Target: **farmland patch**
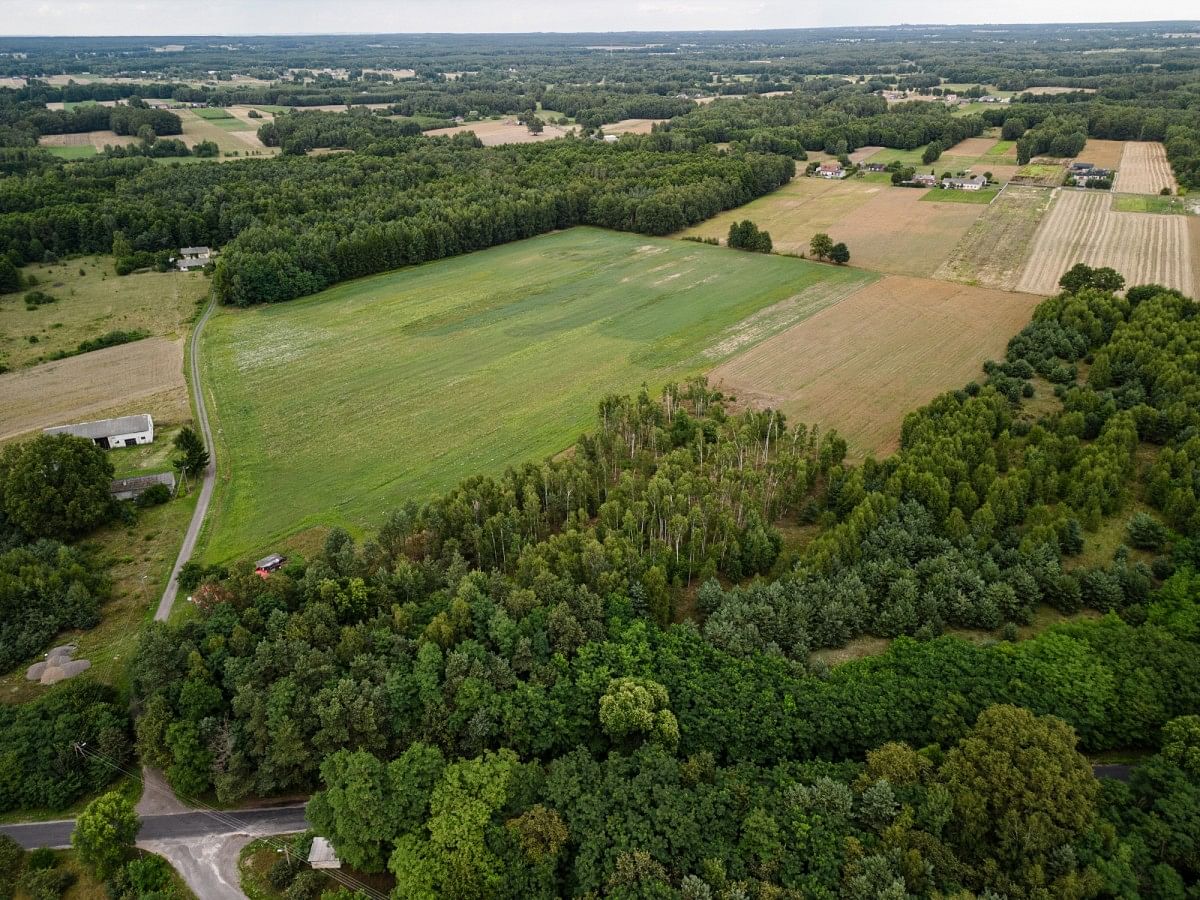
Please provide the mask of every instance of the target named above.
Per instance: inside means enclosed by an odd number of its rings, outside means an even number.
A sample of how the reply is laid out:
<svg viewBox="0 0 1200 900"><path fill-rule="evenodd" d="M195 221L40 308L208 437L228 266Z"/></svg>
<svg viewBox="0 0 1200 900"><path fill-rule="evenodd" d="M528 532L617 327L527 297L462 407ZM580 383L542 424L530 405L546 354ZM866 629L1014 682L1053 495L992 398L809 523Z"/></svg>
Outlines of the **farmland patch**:
<svg viewBox="0 0 1200 900"><path fill-rule="evenodd" d="M221 310L204 332L203 361L225 452L207 558L224 559L260 549L316 525L346 525L358 531L407 498L421 500L471 474L490 473L561 450L592 422L597 400L608 393L656 386L705 371L723 356L764 339L875 277L862 271L676 241L579 228L345 284L310 298L247 310Z"/></svg>
<svg viewBox="0 0 1200 900"><path fill-rule="evenodd" d="M1188 292L1194 289L1192 253L1189 244L1188 219L1182 216L1115 212L1111 209L1112 197L1107 193L1082 190L1060 189L1035 238L1031 254L1018 283L1018 289L1035 293L1052 293L1056 291L1059 278L1073 264L1081 262L1096 266L1111 266L1124 276L1128 284L1156 283Z"/></svg>
<svg viewBox="0 0 1200 900"><path fill-rule="evenodd" d="M1047 189L1009 184L984 211L935 273L936 278L1007 290L1015 288L1029 253L1035 233L1052 200L1053 192Z"/></svg>
<svg viewBox="0 0 1200 900"><path fill-rule="evenodd" d="M896 449L904 412L976 377L982 362L1002 355L1009 336L1025 324L1040 297L890 275L858 291L854 295L715 367L709 378L748 404L781 409L792 419L841 432L857 456Z"/></svg>
<svg viewBox="0 0 1200 900"><path fill-rule="evenodd" d="M1178 187L1167 159L1163 144L1155 142L1132 142L1126 142L1113 188L1116 192L1125 193L1159 194L1163 188L1169 189L1171 193L1178 193Z"/></svg>

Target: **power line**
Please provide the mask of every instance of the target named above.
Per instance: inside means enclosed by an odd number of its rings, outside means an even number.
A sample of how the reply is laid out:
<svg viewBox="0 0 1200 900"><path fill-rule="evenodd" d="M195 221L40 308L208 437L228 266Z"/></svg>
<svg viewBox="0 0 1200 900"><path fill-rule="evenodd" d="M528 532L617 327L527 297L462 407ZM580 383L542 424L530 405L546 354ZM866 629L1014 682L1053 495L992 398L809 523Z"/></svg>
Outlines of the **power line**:
<svg viewBox="0 0 1200 900"><path fill-rule="evenodd" d="M290 853L290 846L273 835L259 833L258 828L245 821L212 806L197 798L182 795L172 790L172 795L192 809L188 811L208 816L234 833L244 833L264 842L278 852ZM141 783L143 791L149 789L167 793L156 786L147 784L141 773L128 769L108 755L92 750L84 743L75 742L74 750L86 758L95 760ZM320 871L342 886L366 896L371 900L388 900L388 896L367 885L359 883L338 870L328 869ZM310 865L307 860L303 860L304 865Z"/></svg>

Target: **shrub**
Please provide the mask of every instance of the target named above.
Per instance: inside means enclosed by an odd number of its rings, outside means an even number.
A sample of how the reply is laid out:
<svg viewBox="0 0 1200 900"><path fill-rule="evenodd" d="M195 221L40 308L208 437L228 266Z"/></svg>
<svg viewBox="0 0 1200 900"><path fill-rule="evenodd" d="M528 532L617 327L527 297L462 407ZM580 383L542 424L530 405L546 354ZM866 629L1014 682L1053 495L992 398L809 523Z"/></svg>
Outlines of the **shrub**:
<svg viewBox="0 0 1200 900"><path fill-rule="evenodd" d="M164 484L155 484L138 495L135 500L135 504L140 508L146 508L167 503L171 498L171 490Z"/></svg>
<svg viewBox="0 0 1200 900"><path fill-rule="evenodd" d="M64 869L28 869L19 880L19 884L23 891L33 900L59 900L74 883L76 879L74 874Z"/></svg>
<svg viewBox="0 0 1200 900"><path fill-rule="evenodd" d="M1145 550L1159 550L1167 538L1167 531L1164 525L1146 513L1139 512L1130 519L1127 525L1127 532L1131 546Z"/></svg>
<svg viewBox="0 0 1200 900"><path fill-rule="evenodd" d="M47 869L54 868L57 863L57 857L52 849L45 847L41 847L30 852L26 860L26 864L29 869Z"/></svg>

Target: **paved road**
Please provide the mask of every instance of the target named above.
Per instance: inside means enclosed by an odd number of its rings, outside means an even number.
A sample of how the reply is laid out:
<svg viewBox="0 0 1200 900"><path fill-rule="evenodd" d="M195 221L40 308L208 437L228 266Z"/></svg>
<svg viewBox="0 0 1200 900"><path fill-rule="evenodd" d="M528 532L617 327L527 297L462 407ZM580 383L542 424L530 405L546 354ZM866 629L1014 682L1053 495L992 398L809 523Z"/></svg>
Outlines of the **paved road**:
<svg viewBox="0 0 1200 900"><path fill-rule="evenodd" d="M303 804L276 808L213 813L194 811L173 814L142 816L138 842L143 842L220 837L239 834L261 836L298 832L308 829ZM70 836L74 826L73 819L46 822L0 825L0 833L7 834L27 849L40 847L65 848L70 846Z"/></svg>
<svg viewBox="0 0 1200 900"><path fill-rule="evenodd" d="M209 452L209 463L204 473L200 496L169 580L155 615L155 621L165 621L169 616L178 592L178 576L182 567L191 557L202 528L215 486L216 470L216 454L206 410L204 394L200 374L200 335L216 306L215 297L211 297L209 302L193 330L190 341L190 362L192 389L195 397L196 410L201 433Z"/></svg>

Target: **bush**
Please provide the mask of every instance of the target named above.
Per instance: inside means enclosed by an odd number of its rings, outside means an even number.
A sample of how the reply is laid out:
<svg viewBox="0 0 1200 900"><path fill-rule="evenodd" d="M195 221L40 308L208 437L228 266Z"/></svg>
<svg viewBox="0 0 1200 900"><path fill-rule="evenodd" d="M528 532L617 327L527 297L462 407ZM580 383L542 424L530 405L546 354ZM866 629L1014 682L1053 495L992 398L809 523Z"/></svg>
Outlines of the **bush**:
<svg viewBox="0 0 1200 900"><path fill-rule="evenodd" d="M1131 546L1139 549L1156 551L1160 549L1167 539L1167 530L1163 524L1146 513L1139 512L1130 519L1127 525L1127 532Z"/></svg>
<svg viewBox="0 0 1200 900"><path fill-rule="evenodd" d="M57 857L52 849L45 847L41 847L30 852L26 860L26 866L30 869L47 869L54 868L57 863Z"/></svg>
<svg viewBox="0 0 1200 900"><path fill-rule="evenodd" d="M29 869L20 877L19 884L23 891L33 900L59 900L74 883L76 879L74 874L64 869Z"/></svg>
<svg viewBox="0 0 1200 900"><path fill-rule="evenodd" d="M0 898L7 900L13 896L18 877L25 861L25 852L16 841L7 835L0 835Z"/></svg>
<svg viewBox="0 0 1200 900"><path fill-rule="evenodd" d="M268 873L267 880L272 887L279 891L287 890L303 867L303 863L296 856L284 855L275 861Z"/></svg>
<svg viewBox="0 0 1200 900"><path fill-rule="evenodd" d="M326 878L323 874L312 870L305 870L298 873L285 893L286 900L318 900L324 889Z"/></svg>
<svg viewBox="0 0 1200 900"><path fill-rule="evenodd" d="M56 298L42 291L36 290L25 293L24 299L27 310L33 310L41 306L50 304L56 302Z"/></svg>
<svg viewBox="0 0 1200 900"><path fill-rule="evenodd" d="M135 505L142 509L167 503L172 498L171 490L164 484L155 484L138 495L135 500Z"/></svg>

